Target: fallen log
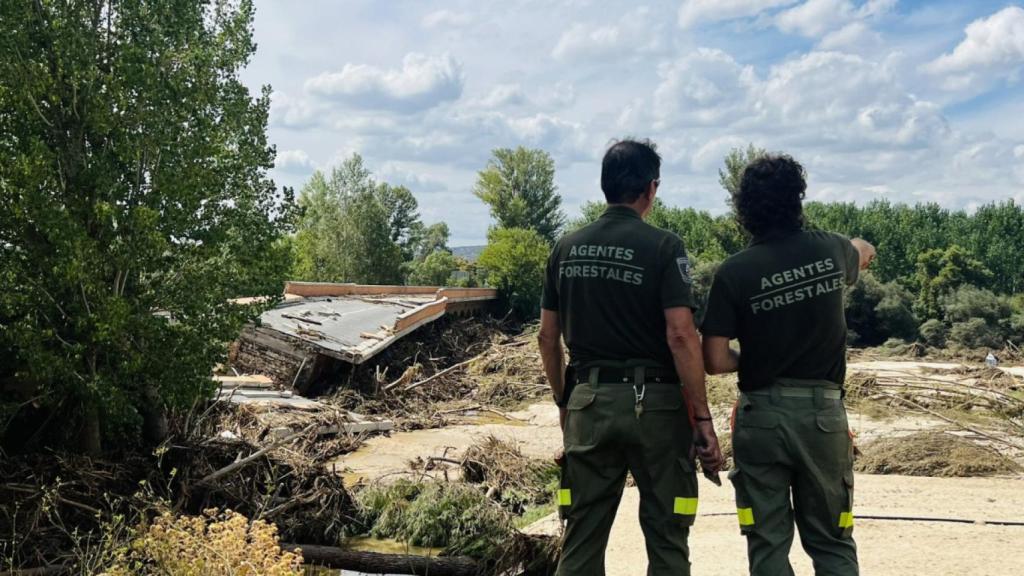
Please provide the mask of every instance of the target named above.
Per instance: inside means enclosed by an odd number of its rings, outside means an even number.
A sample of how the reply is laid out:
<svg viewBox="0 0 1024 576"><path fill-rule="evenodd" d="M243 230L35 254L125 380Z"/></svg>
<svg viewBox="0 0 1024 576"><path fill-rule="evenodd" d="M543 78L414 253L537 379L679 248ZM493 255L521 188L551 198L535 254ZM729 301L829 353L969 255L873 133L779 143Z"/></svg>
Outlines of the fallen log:
<svg viewBox="0 0 1024 576"><path fill-rule="evenodd" d="M290 551L300 548L305 563L335 569L349 570L374 574L406 574L420 576L476 576L484 573L484 565L476 560L466 557L431 557L411 555L387 554L349 550L337 547L286 543L281 545L282 549Z"/></svg>

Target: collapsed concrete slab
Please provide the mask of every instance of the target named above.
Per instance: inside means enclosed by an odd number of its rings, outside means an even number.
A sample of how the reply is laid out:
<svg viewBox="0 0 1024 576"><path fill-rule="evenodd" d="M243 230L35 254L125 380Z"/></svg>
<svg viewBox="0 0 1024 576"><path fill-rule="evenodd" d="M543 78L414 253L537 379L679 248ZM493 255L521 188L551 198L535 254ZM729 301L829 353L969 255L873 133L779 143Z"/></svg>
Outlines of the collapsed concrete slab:
<svg viewBox="0 0 1024 576"><path fill-rule="evenodd" d="M243 329L231 363L242 371L268 375L278 383L304 393L310 383L332 363L363 364L397 341L421 327L446 315L475 313L482 310L497 298L497 290L486 288L455 288L290 282L286 284L284 302L261 315L259 322Z"/></svg>

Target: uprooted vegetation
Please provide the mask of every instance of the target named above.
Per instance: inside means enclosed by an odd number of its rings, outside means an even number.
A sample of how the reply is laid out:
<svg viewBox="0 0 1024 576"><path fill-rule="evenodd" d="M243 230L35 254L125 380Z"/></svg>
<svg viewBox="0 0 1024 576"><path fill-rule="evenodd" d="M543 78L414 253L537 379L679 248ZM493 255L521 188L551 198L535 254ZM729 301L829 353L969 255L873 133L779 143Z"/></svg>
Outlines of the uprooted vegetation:
<svg viewBox="0 0 1024 576"><path fill-rule="evenodd" d="M439 322L426 333L399 342L390 348L374 363L357 367L341 381L327 402L360 413L387 416L402 430L439 427L471 411L514 409L529 400L545 396L548 389L539 358L534 328L513 336L494 320L463 319Z"/></svg>
<svg viewBox="0 0 1024 576"><path fill-rule="evenodd" d="M553 564L557 550L555 539L522 535L517 529L524 517L537 516L530 511L542 510L544 515L554 511L553 501L558 479L558 469L553 463L525 457L513 444L489 437L467 449L461 459L444 461L459 466L461 479L455 480L440 480L415 471L397 478L384 479L364 487L356 493L362 525L370 527L369 534L375 538L395 539L412 546L441 549L444 554L486 559L497 573L517 566L538 567ZM422 461L411 463L416 470L424 469ZM432 459L427 464L436 464L439 459Z"/></svg>
<svg viewBox="0 0 1024 576"><path fill-rule="evenodd" d="M526 458L513 446L491 439L468 450L460 464L462 480L448 482L413 476L393 484L376 484L348 490L340 477L324 465L338 453L350 450L359 440L343 436L317 441L316 418L280 438L247 408L219 403L190 417L176 419L171 440L151 455L128 454L116 461L50 454L0 459L0 531L13 537L0 539L0 554L7 567L61 566L73 572L98 573L128 566L129 573L148 573L130 568L144 562L149 570L187 540L184 535L175 544L165 538L170 532L188 527L196 538L202 531L222 531L241 522L264 522L282 542L343 547L348 537L361 536L394 538L410 544L443 549L441 554L474 560L489 573L513 573L550 566L556 547L554 539L521 535L516 529L526 511L552 505L555 473L552 464ZM295 560L262 536L242 538L241 543L259 544L260 551L235 551L255 554L286 575ZM182 567L205 560L180 552Z"/></svg>
<svg viewBox="0 0 1024 576"><path fill-rule="evenodd" d="M879 439L861 448L863 454L855 462L855 469L862 473L939 477L972 477L1014 474L1022 471L1022 467L995 450L948 433L938 432L921 432L909 436Z"/></svg>

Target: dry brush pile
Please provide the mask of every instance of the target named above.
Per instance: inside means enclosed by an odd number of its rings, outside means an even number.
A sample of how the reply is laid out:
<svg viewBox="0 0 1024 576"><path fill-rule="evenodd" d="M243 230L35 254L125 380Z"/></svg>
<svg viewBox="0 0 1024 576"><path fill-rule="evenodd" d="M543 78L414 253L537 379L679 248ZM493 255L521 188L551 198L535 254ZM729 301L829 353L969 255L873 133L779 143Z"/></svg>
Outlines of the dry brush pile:
<svg viewBox="0 0 1024 576"><path fill-rule="evenodd" d="M470 411L502 411L519 406L525 401L549 394L537 347L535 328L513 336L496 321L472 318L451 321L413 339L398 343L379 364L359 368L362 374L354 386L341 385L328 402L361 413L386 416L394 420L401 430L440 427Z"/></svg>

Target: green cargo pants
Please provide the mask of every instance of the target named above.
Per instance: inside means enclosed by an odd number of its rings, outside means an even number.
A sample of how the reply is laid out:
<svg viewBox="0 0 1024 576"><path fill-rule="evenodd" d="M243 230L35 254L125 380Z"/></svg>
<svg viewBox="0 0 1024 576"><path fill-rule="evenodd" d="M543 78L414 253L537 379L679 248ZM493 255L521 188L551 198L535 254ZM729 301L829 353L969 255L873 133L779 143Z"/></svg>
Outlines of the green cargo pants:
<svg viewBox="0 0 1024 576"><path fill-rule="evenodd" d="M845 409L837 386L830 382L785 379L767 390L741 394L737 407L733 440L735 466L729 476L735 487L740 530L747 537L750 572L752 576L793 576L789 555L794 535L794 519L805 550L812 558L816 576L856 576L859 571L853 532L853 451Z"/></svg>
<svg viewBox="0 0 1024 576"><path fill-rule="evenodd" d="M601 576L605 574L604 559L610 531L624 488L627 470L632 473L640 493L640 523L645 536L648 559L648 576L685 576L690 574L688 534L697 512L697 484L694 465L688 457L692 434L679 384L648 383L636 390L644 392L638 416L637 394L631 384L586 382L578 384L570 397L564 433L565 458L558 497L562 516L566 521L558 576Z"/></svg>

